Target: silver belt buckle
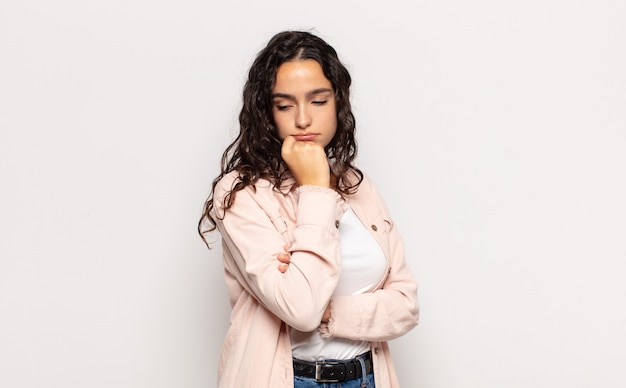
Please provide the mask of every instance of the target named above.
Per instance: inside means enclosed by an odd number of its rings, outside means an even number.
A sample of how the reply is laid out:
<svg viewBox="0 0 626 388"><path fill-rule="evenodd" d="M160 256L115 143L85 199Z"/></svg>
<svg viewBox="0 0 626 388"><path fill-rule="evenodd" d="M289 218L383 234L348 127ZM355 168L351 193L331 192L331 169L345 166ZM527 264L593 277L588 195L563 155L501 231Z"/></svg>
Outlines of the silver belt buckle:
<svg viewBox="0 0 626 388"><path fill-rule="evenodd" d="M330 362L316 362L315 369L315 376L316 382L327 383L334 383L342 381L343 380L337 379L322 379L322 371L324 367L324 365L339 365L339 362L332 362L328 361Z"/></svg>

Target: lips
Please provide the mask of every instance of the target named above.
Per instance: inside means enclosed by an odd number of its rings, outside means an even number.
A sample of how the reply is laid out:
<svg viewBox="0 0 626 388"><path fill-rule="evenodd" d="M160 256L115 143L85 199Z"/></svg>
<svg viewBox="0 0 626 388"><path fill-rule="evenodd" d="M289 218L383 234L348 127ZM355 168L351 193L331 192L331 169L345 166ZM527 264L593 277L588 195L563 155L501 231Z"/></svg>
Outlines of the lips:
<svg viewBox="0 0 626 388"><path fill-rule="evenodd" d="M319 134L311 133L307 133L303 134L293 135L294 138L298 141L311 141L315 139L318 135Z"/></svg>

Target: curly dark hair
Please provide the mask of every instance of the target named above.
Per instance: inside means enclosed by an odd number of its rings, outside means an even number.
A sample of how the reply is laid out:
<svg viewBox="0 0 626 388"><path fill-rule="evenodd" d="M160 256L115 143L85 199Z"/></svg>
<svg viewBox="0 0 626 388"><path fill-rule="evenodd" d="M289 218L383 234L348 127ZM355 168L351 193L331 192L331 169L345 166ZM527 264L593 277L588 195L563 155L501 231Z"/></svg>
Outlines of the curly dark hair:
<svg viewBox="0 0 626 388"><path fill-rule="evenodd" d="M335 136L325 148L326 154L332 162L332 172L337 179L337 191L344 194L354 193L363 179L363 173L352 164L357 154L357 146L355 138L355 119L351 109L349 92L351 81L349 72L339 59L335 49L320 38L308 32L302 31L283 31L273 36L265 47L258 54L249 71L243 92L243 106L239 115L240 132L236 138L226 149L221 158L221 173L213 180L211 192L205 203L202 215L198 223L198 232L208 246L205 234L216 229L216 222L211 213L215 206L213 194L218 181L231 171L237 170L240 176L232 189L224 199L223 207L228 210L233 204L237 192L248 186L253 186L260 178L267 179L273 184L274 189L279 188L289 172L281 156L282 142L279 137L272 113L272 91L280 65L288 61L311 59L319 62L325 76L332 84L336 102L337 126ZM354 175L358 179L348 179L349 175ZM210 224L207 228L206 220Z"/></svg>

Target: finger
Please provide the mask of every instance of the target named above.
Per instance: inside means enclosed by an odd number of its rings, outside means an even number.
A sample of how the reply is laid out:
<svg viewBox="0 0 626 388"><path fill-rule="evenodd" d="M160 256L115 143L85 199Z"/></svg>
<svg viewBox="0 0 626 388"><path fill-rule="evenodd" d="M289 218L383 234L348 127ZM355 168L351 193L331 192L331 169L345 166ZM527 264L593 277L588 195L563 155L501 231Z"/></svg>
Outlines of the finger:
<svg viewBox="0 0 626 388"><path fill-rule="evenodd" d="M288 267L288 265L286 264L279 264L277 267L279 271L279 272L284 273L287 271Z"/></svg>
<svg viewBox="0 0 626 388"><path fill-rule="evenodd" d="M296 140L291 136L287 136L283 141L283 143L281 149L281 155L284 157L289 154Z"/></svg>
<svg viewBox="0 0 626 388"><path fill-rule="evenodd" d="M290 262L290 256L285 254L281 254L277 256L278 261L284 264L289 264Z"/></svg>

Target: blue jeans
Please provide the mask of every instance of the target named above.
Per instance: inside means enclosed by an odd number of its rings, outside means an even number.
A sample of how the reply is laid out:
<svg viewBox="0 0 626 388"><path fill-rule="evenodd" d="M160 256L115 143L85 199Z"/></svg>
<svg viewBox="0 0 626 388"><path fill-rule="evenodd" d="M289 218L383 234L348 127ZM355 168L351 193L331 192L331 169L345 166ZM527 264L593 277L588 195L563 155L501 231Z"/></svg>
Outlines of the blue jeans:
<svg viewBox="0 0 626 388"><path fill-rule="evenodd" d="M365 374L365 370L366 368L364 360L359 357L357 358L361 364L362 370L362 377L340 382L328 383L317 382L314 378L303 377L299 376L294 376L294 388L375 388L374 375L373 373Z"/></svg>
<svg viewBox="0 0 626 388"><path fill-rule="evenodd" d="M294 388L375 388L374 377L373 373L372 373L365 376L365 378L357 378L349 380L343 382L333 383L319 383L315 381L315 379L296 376L294 378Z"/></svg>

